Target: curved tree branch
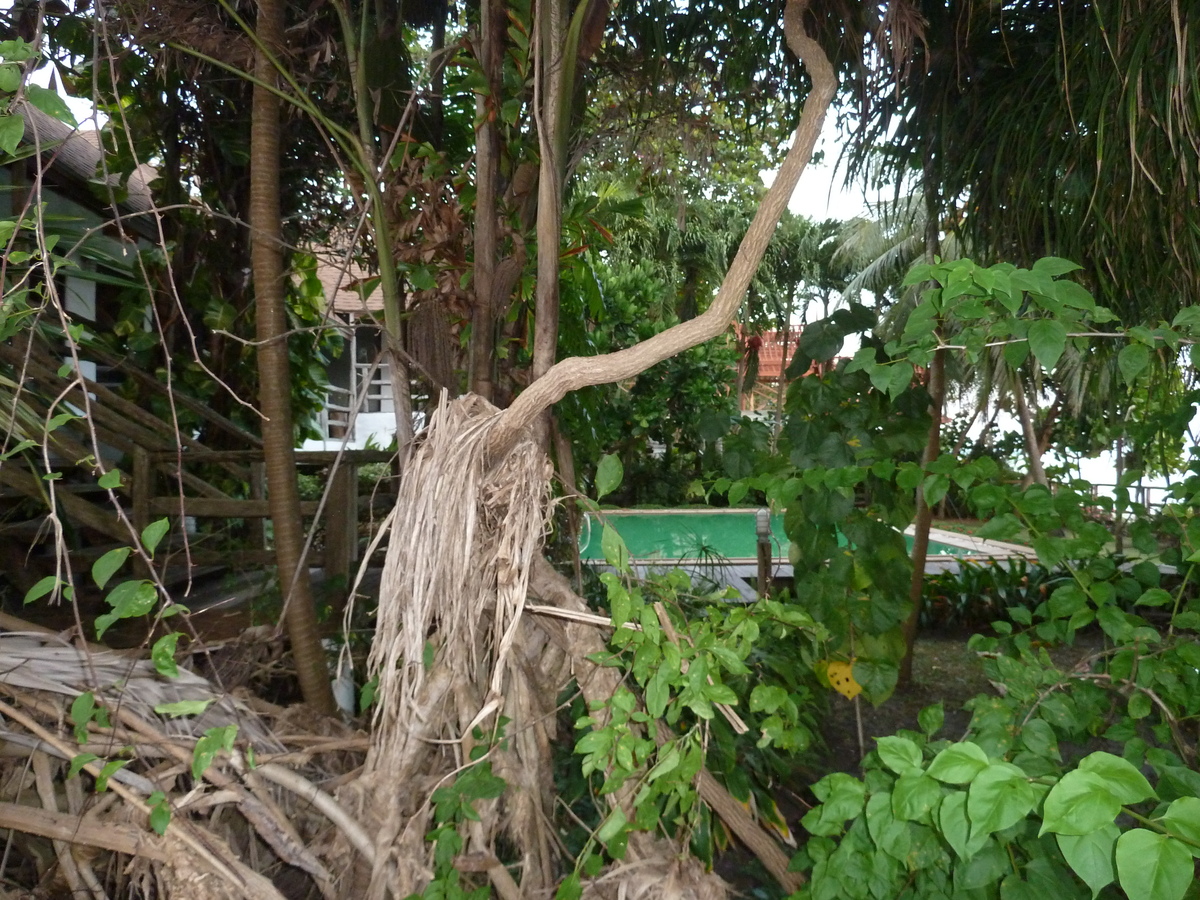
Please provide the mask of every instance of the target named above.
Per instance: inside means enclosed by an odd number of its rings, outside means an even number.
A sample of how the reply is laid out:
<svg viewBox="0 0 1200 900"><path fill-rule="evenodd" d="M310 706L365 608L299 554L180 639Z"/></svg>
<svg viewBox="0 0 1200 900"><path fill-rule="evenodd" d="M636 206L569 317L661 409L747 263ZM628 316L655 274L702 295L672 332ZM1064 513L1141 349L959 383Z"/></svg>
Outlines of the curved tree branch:
<svg viewBox="0 0 1200 900"><path fill-rule="evenodd" d="M573 357L560 361L526 389L503 414L492 433L489 455L494 459L502 457L522 433L544 411L574 389L625 380L666 359L723 333L733 320L804 169L810 159L837 85L833 67L819 44L805 33L802 18L809 0L788 0L784 15L784 27L788 45L809 71L813 87L805 102L793 142L775 180L764 197L712 304L704 313L626 349L593 357Z"/></svg>

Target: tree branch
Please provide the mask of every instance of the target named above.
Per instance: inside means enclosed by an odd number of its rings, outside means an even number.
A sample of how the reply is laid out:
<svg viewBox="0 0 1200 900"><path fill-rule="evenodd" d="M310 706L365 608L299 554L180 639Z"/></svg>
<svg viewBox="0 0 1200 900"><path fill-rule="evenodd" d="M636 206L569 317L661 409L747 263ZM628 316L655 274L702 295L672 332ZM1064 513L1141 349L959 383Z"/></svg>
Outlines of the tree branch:
<svg viewBox="0 0 1200 900"><path fill-rule="evenodd" d="M626 349L593 357L574 357L558 362L514 400L493 430L489 454L492 459L501 458L538 416L568 393L589 386L617 382L639 374L655 364L722 334L733 320L804 169L810 159L837 85L833 67L819 44L805 33L802 18L809 0L788 0L784 15L784 27L788 45L809 71L814 86L805 102L793 142L775 180L764 197L712 304L704 313Z"/></svg>

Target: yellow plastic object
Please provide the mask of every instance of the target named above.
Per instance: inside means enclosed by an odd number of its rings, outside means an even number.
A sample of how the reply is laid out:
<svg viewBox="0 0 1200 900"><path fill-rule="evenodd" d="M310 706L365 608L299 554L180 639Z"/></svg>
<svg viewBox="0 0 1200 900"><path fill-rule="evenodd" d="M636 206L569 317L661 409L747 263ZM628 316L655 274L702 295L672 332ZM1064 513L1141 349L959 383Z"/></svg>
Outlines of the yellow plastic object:
<svg viewBox="0 0 1200 900"><path fill-rule="evenodd" d="M853 659L849 662L841 661L829 661L826 670L827 677L832 687L839 693L852 700L862 692L862 686L853 678Z"/></svg>

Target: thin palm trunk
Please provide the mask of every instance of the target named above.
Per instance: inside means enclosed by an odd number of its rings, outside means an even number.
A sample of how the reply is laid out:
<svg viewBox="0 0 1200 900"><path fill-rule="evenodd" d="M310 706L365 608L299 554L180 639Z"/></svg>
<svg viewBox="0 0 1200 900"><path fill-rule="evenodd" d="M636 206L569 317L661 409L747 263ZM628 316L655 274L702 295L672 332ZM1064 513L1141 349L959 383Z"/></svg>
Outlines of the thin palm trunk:
<svg viewBox="0 0 1200 900"><path fill-rule="evenodd" d="M296 475L288 350L280 208L280 99L260 84L275 84L277 75L269 58L260 48L255 59L256 84L253 93L250 159L251 180L249 206L252 270L255 293L260 405L264 418L262 433L277 566L284 606L284 616L304 700L322 712L332 713L336 710L325 656L320 640L307 565L303 559L304 537ZM283 0L259 0L257 30L259 38L267 48L282 48L284 13Z"/></svg>
<svg viewBox="0 0 1200 900"><path fill-rule="evenodd" d="M926 500L923 485L918 485L916 492L916 510L912 556L913 571L910 586L911 613L903 625L905 651L899 667L898 686L905 689L912 684L913 655L923 603L925 572L933 511ZM930 397L931 420L929 433L921 464L926 468L941 455L941 425L945 395L945 349L939 348L935 353L929 371L928 390ZM924 198L926 211L925 232L925 249L928 260L933 261L939 253L939 237L938 196L932 185L932 156L927 152L925 160Z"/></svg>
<svg viewBox="0 0 1200 900"><path fill-rule="evenodd" d="M564 161L561 157L561 133L565 127L562 98L568 86L564 84L564 56L566 5L562 0L550 0L538 7L540 37L538 51L541 70L538 134L541 163L538 182L537 241L538 248L535 326L531 372L533 380L541 377L556 363L559 311L559 272Z"/></svg>
<svg viewBox="0 0 1200 900"><path fill-rule="evenodd" d="M913 651L918 630L923 600L925 571L932 520L932 509L926 501L923 486L918 486L916 493L916 514L914 526L914 541L912 553L913 569L910 591L911 612L903 627L905 654L899 667L898 686L902 688L908 687L912 681ZM941 423L944 401L945 349L938 349L930 366L928 388L930 396L931 421L929 435L921 463L926 467L940 456Z"/></svg>
<svg viewBox="0 0 1200 900"><path fill-rule="evenodd" d="M499 0L482 0L480 11L480 57L489 92L477 96L476 169L476 210L474 236L474 302L470 335L469 382L471 390L490 401L494 399L493 370L494 366L496 315L495 309L496 275L499 241L496 194L499 181L499 139L495 98L500 96L503 42L505 22Z"/></svg>
<svg viewBox="0 0 1200 900"><path fill-rule="evenodd" d="M1029 463L1029 470L1026 481L1048 487L1048 480L1041 462L1042 453L1038 436L1026 398L1023 380L1018 372L1014 370L1013 375L1015 404L1025 442Z"/></svg>

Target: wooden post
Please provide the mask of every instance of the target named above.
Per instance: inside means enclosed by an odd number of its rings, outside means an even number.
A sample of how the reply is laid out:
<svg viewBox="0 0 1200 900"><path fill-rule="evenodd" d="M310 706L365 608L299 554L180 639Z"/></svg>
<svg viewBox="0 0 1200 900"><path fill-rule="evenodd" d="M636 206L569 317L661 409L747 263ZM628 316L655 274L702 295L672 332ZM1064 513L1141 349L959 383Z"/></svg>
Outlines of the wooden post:
<svg viewBox="0 0 1200 900"><path fill-rule="evenodd" d="M249 486L251 500L266 500L265 482L265 463L260 460L250 463L250 479ZM256 518L248 521L248 543L250 547L261 550L266 548L266 519Z"/></svg>
<svg viewBox="0 0 1200 900"><path fill-rule="evenodd" d="M357 555L358 498L357 493L357 466L343 462L332 469L330 476L329 497L326 516L324 548L324 566L327 585L340 576L344 586L333 594L334 609L340 609L347 595L351 566Z"/></svg>
<svg viewBox="0 0 1200 900"><path fill-rule="evenodd" d="M756 513L757 561L757 595L759 599L764 599L769 593L772 558L771 529L770 509L761 508Z"/></svg>
<svg viewBox="0 0 1200 900"><path fill-rule="evenodd" d="M131 491L132 498L131 521L139 536L150 523L150 508L155 489L154 469L148 450L140 445L135 445L132 455L133 465ZM149 576L148 568L139 555L135 555L134 572L140 577L144 578Z"/></svg>

